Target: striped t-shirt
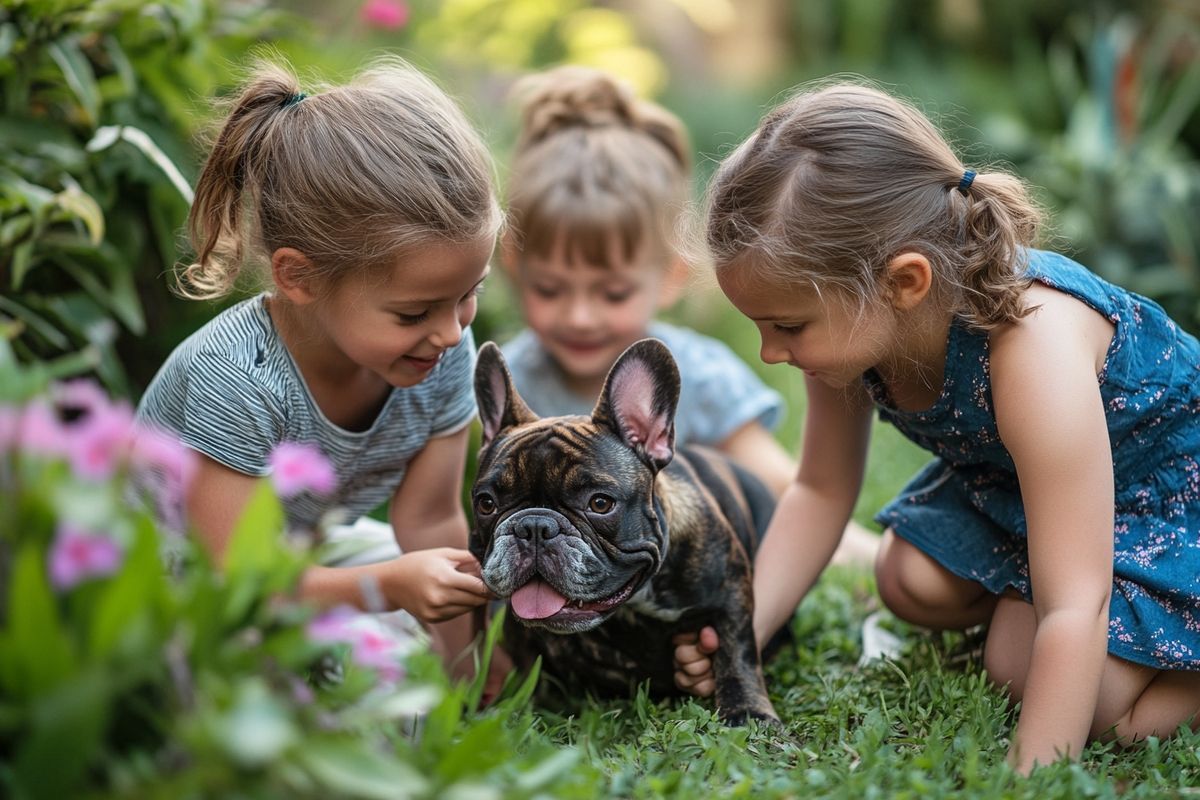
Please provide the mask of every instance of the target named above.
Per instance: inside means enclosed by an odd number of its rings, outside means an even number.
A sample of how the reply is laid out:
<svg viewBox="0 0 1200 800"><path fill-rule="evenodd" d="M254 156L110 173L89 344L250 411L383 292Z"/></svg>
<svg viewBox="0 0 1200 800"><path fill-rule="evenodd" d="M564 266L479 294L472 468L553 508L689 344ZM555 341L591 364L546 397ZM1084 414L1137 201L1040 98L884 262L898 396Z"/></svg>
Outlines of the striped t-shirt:
<svg viewBox="0 0 1200 800"><path fill-rule="evenodd" d="M338 482L332 497L303 493L285 502L289 525L313 530L324 513L339 508L348 521L370 512L389 498L402 481L408 465L430 439L458 431L472 420L476 409L473 389L474 341L467 328L460 343L446 353L427 378L413 387L394 388L370 429L350 432L329 421L316 405L292 357L278 335L264 303L265 295L258 295L224 311L179 345L156 375L139 404L138 418L176 433L185 445L236 471L257 477L270 473L269 454L281 441L315 443L332 463Z"/></svg>

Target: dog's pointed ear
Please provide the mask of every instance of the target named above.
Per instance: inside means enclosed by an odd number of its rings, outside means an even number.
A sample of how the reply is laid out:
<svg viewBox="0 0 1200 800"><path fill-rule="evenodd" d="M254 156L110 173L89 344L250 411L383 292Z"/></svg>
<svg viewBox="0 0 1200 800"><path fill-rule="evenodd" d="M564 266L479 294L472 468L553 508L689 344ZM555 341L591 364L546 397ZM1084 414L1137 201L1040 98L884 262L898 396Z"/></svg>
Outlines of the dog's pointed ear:
<svg viewBox="0 0 1200 800"><path fill-rule="evenodd" d="M500 349L492 342L486 342L479 350L475 371L475 393L483 431L482 446L488 446L499 432L511 426L537 420L538 416L531 411L516 391Z"/></svg>
<svg viewBox="0 0 1200 800"><path fill-rule="evenodd" d="M680 378L676 362L665 344L655 339L643 339L630 346L618 359L610 371L592 416L593 422L610 428L645 461L657 471L664 467L673 459L675 434L674 417L680 395Z"/></svg>

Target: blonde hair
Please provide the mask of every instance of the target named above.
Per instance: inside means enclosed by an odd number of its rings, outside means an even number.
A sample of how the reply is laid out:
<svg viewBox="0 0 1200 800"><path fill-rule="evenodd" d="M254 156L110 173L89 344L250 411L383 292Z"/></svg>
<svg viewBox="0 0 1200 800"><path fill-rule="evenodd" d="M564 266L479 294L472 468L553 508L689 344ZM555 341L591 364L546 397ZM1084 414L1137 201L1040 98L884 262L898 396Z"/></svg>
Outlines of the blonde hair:
<svg viewBox="0 0 1200 800"><path fill-rule="evenodd" d="M523 79L514 90L520 101L522 124L515 151L508 191L508 234L517 250L547 258L561 241L566 243L568 257L611 267L616 259L629 261L643 244L660 247L667 253L672 253L675 223L690 195L690 147L685 128L677 117L656 104L638 99L628 87L601 71L579 66L563 66Z"/></svg>
<svg viewBox="0 0 1200 800"><path fill-rule="evenodd" d="M436 243L463 243L498 234L503 218L495 195L493 166L484 144L455 103L427 77L401 60L392 58L377 62L346 86L324 87L310 97L301 93L297 77L283 66L261 61L232 104L198 179L188 226L197 261L177 270L177 292L191 298L215 298L230 293L248 256L269 254L281 247L292 247L304 254L313 266L311 277L330 285L349 274L381 268L410 250Z"/></svg>
<svg viewBox="0 0 1200 800"><path fill-rule="evenodd" d="M750 137L722 162L708 189L704 214L706 242L718 272L736 263L750 265L765 277L787 283L806 282L820 291L828 287L859 300L861 309L886 297L886 265L892 257L911 250L923 254L933 266L938 299L975 329L986 330L1026 315L1020 295L1026 286L1023 252L1037 237L1042 215L1019 179L1003 172L980 170L971 181L964 181L966 168L931 122L916 108L879 90L861 85L840 83L799 93L769 113Z"/></svg>

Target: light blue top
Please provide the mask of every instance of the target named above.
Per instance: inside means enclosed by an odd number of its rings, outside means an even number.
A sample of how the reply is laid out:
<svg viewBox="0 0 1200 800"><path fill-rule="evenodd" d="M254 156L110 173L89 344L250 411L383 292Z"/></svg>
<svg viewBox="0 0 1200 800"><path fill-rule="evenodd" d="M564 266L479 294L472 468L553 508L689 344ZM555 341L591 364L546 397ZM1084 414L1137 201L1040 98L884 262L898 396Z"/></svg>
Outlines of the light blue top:
<svg viewBox="0 0 1200 800"><path fill-rule="evenodd" d="M1113 584L1109 614L1109 651L1127 660L1161 669L1200 670L1200 341L1177 327L1157 303L1105 281L1062 255L1030 250L1027 273L1037 282L1080 299L1111 321L1116 328L1098 382L1111 442L1115 483ZM955 322L949 333L942 394L930 409L914 412L897 410L878 376L870 371L863 378L884 419L936 456L876 518L958 575L979 582L996 594L1013 587L1029 600L1032 596L1026 539L1027 527L1015 466L998 433L992 401L988 336Z"/></svg>
<svg viewBox="0 0 1200 800"><path fill-rule="evenodd" d="M757 421L770 431L782 420L784 405L781 396L769 387L723 343L688 329L653 321L647 335L665 342L675 358L681 375L681 393L676 419L676 443L716 446L749 422ZM530 330L524 330L502 348L517 390L532 410L541 416L590 415L598 398L578 396L566 386L561 370Z"/></svg>
<svg viewBox="0 0 1200 800"><path fill-rule="evenodd" d="M334 508L342 509L350 520L369 512L387 500L403 480L408 464L432 438L457 431L472 421L476 409L473 390L474 342L469 328L460 343L446 353L427 378L413 387L393 388L372 426L365 431L349 431L331 422L320 411L266 309L262 294L225 310L178 346L160 369L139 404L138 417L177 434L185 445L236 471L258 477L269 473L269 454L281 441L315 443L331 462L338 480L336 490L328 497L304 493L284 503L290 524L312 530L324 512Z"/></svg>

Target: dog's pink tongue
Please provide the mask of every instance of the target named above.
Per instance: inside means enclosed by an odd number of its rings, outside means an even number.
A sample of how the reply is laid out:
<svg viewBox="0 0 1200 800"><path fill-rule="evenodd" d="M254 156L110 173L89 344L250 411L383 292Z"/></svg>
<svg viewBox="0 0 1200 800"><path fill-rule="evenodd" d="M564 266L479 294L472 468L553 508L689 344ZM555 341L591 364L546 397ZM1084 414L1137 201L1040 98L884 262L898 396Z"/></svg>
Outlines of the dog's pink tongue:
<svg viewBox="0 0 1200 800"><path fill-rule="evenodd" d="M514 613L524 619L542 619L558 613L565 605L567 601L565 597L548 584L538 579L533 579L511 595L510 600Z"/></svg>

